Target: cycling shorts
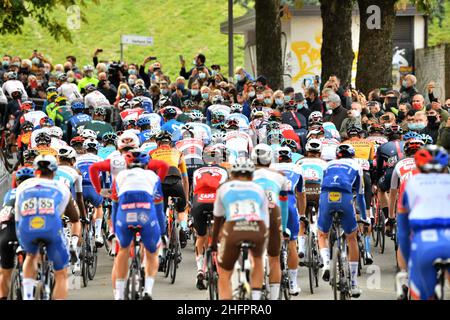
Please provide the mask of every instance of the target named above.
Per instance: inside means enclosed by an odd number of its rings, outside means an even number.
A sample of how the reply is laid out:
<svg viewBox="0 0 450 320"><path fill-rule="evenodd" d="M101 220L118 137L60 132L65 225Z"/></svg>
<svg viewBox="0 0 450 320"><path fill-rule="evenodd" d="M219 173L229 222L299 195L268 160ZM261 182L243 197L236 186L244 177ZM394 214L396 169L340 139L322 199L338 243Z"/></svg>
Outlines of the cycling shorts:
<svg viewBox="0 0 450 320"><path fill-rule="evenodd" d="M142 242L147 250L151 253L155 253L160 244L161 230L158 221L154 204L149 194L145 192L137 191L129 191L120 196L117 213L114 217L114 231L119 241L120 247L123 248L129 247L133 239L133 231L128 227L133 226L141 226L142 228L140 232Z"/></svg>
<svg viewBox="0 0 450 320"><path fill-rule="evenodd" d="M206 203L198 201L198 195L193 195L193 205L190 213L193 219L193 225L199 236L205 236L207 232L207 222L208 212L213 213L213 203Z"/></svg>
<svg viewBox="0 0 450 320"><path fill-rule="evenodd" d="M39 241L45 242L49 260L53 262L54 270L57 271L61 270L67 267L69 262L69 253L65 235L63 231L61 219L57 216L34 215L23 217L18 224L17 234L20 244L25 251L30 254L37 254L39 249Z"/></svg>
<svg viewBox="0 0 450 320"><path fill-rule="evenodd" d="M244 221L235 221L225 222L222 229L222 233L219 251L218 254L218 263L220 267L228 271L233 270L235 263L239 257L240 253L240 245L244 240L252 243L254 247L250 249L252 256L257 257L261 257L264 251L268 234L264 221L251 221L251 222L243 220Z"/></svg>
<svg viewBox="0 0 450 320"><path fill-rule="evenodd" d="M298 210L296 204L296 199L295 195L290 194L289 197L289 212L287 224L287 227L290 231L290 240L294 241L297 240L300 226L299 221L299 217Z"/></svg>
<svg viewBox="0 0 450 320"><path fill-rule="evenodd" d="M319 202L319 199L321 191L321 185L316 183L306 183L305 185L305 189L306 197L308 202L312 202L316 204Z"/></svg>
<svg viewBox="0 0 450 320"><path fill-rule="evenodd" d="M354 207L353 206L353 194L349 193L345 193L341 191L325 191L321 193L319 202L318 229L324 233L328 233L331 227L333 220L332 211L343 211L344 213L342 217L341 224L343 229L346 234L350 234L357 229L357 224Z"/></svg>
<svg viewBox="0 0 450 320"><path fill-rule="evenodd" d="M97 208L101 206L103 202L103 197L97 193L95 189L92 185L88 185L84 184L83 187L83 197L85 201L90 201L95 208Z"/></svg>
<svg viewBox="0 0 450 320"><path fill-rule="evenodd" d="M388 192L391 188L391 181L392 175L394 168L387 168L383 176L379 179L378 184L379 189L383 192Z"/></svg>
<svg viewBox="0 0 450 320"><path fill-rule="evenodd" d="M425 300L433 298L435 293L434 292L437 281L437 271L433 265L433 261L439 258L444 259L450 259L450 229L429 229L416 232L412 238L410 258L408 265L410 281L410 288L412 297L419 299ZM450 273L450 268L446 271Z"/></svg>
<svg viewBox="0 0 450 320"><path fill-rule="evenodd" d="M15 223L12 221L8 221L10 222L0 224L0 267L3 269L12 269L14 266L15 253L13 245L10 245L9 242L17 241L16 231L15 228Z"/></svg>

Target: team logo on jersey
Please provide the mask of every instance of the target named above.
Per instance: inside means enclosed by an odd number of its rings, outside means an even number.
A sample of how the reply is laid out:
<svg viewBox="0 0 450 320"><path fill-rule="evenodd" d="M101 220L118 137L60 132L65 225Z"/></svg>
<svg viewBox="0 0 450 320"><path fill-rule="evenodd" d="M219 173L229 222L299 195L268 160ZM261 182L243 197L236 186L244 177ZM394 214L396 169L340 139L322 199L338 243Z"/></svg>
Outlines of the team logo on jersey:
<svg viewBox="0 0 450 320"><path fill-rule="evenodd" d="M211 203L215 201L216 195L215 193L203 193L199 195L197 201L201 203Z"/></svg>
<svg viewBox="0 0 450 320"><path fill-rule="evenodd" d="M329 192L328 196L328 200L329 202L340 203L341 201L341 196L342 196L341 192Z"/></svg>
<svg viewBox="0 0 450 320"><path fill-rule="evenodd" d="M138 221L138 217L136 212L129 212L128 214L127 212L126 218L126 222L129 223L136 223Z"/></svg>
<svg viewBox="0 0 450 320"><path fill-rule="evenodd" d="M30 218L29 226L30 224L30 229L36 230L39 229L43 229L45 226L45 219L42 217L41 217L37 216L39 217L35 217L31 219Z"/></svg>

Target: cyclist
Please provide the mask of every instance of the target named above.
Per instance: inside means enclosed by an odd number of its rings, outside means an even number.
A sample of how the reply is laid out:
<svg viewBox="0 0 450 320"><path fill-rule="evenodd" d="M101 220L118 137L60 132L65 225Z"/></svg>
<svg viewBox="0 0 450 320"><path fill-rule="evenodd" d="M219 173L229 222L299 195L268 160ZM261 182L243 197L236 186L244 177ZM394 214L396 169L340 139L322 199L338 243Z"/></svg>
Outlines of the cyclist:
<svg viewBox="0 0 450 320"><path fill-rule="evenodd" d="M388 200L386 192L390 190L391 179L395 164L400 160L404 158L404 143L401 139L402 131L401 127L397 125L393 125L385 128L385 134L389 141L377 148L376 159L376 164L375 181L378 181L378 197L384 216L388 218L386 222L386 236L391 237L392 233L391 231L395 223L395 217L389 215Z"/></svg>
<svg viewBox="0 0 450 320"><path fill-rule="evenodd" d="M39 125L41 119L45 117L46 117L46 115L43 111L35 110L35 105L33 101L28 100L23 102L22 103L20 107L21 111L23 111L23 115L19 118L19 123L22 124L26 121L33 123L33 126L36 127Z"/></svg>
<svg viewBox="0 0 450 320"><path fill-rule="evenodd" d="M252 180L263 188L269 201L270 215L270 226L274 226L269 235L269 241L267 251L269 258L269 280L270 300L277 300L279 297L281 274L280 258L281 246L281 226L285 226L289 215L287 194L290 191L288 179L282 174L274 170L269 169L273 156L272 148L266 144L259 144L252 150L251 159L256 165L257 169L254 173Z"/></svg>
<svg viewBox="0 0 450 320"><path fill-rule="evenodd" d="M67 141L70 141L73 137L77 136L78 128L83 127L92 120L91 116L87 114L83 113L85 112L85 107L84 103L78 101L74 101L71 105L71 109L72 109L74 115L69 119L67 126Z"/></svg>
<svg viewBox="0 0 450 320"><path fill-rule="evenodd" d="M14 265L14 260L16 253L13 246L9 243L17 241L16 228L14 220L14 210L16 194L16 189L14 188L7 192L4 198L2 208L0 212L0 300L6 300L8 295L10 282ZM35 176L33 168L23 167L17 171L15 175L16 179L16 184L19 185L26 180Z"/></svg>
<svg viewBox="0 0 450 320"><path fill-rule="evenodd" d="M118 137L116 133L114 132L106 132L102 137L102 142L103 146L99 148L98 155L103 159L105 159L111 154L117 150L116 146L117 144Z"/></svg>
<svg viewBox="0 0 450 320"><path fill-rule="evenodd" d="M240 131L238 122L234 119L229 119L226 123L227 132L225 138L225 144L227 148L234 151L238 156L247 157L252 151L253 147L253 143L251 138L249 134L244 131Z"/></svg>
<svg viewBox="0 0 450 320"><path fill-rule="evenodd" d="M419 173L408 179L407 183L402 184L398 204L398 237L400 250L404 260L408 262L410 278L411 298L416 299L431 299L435 298L436 274L437 270L432 264L437 258L450 259L450 240L448 236L449 232L450 218L449 212L450 202L450 177L448 170L449 156L443 147L428 145L416 152L414 157Z"/></svg>
<svg viewBox="0 0 450 320"><path fill-rule="evenodd" d="M176 130L182 127L183 123L176 120L176 119L178 115L177 108L169 106L161 110L162 115L164 120L164 124L161 126L161 130L169 132L171 134Z"/></svg>
<svg viewBox="0 0 450 320"><path fill-rule="evenodd" d="M114 131L113 127L109 123L105 122L107 112L105 108L103 106L99 106L94 108L93 116L92 121L91 121L84 126L84 130L88 129L92 130L97 133L95 139L101 139L101 138L105 133Z"/></svg>
<svg viewBox="0 0 450 320"><path fill-rule="evenodd" d="M34 287L39 257L37 239L46 242L48 258L53 264L55 280L53 298L58 299L66 299L68 294L67 281L67 265L69 260L61 217L64 213L72 224L72 232L75 226L79 227L79 212L75 205L69 190L62 182L53 179L57 168L57 162L55 157L48 155L40 155L35 159L34 164L36 178L32 178L19 185L16 191L15 211L17 226L17 233L20 244L27 253L23 266L23 300L34 300ZM71 234L80 234L74 232Z"/></svg>
<svg viewBox="0 0 450 320"><path fill-rule="evenodd" d="M91 181L89 174L89 170L92 165L103 160L102 158L97 155L98 149L98 141L91 139L86 139L83 143L83 147L86 153L78 157L75 163L75 167L82 175L82 187L83 197L85 201L89 201L93 206L95 208L93 218L95 222L94 226L95 230L95 242L97 247L103 246L103 238L101 233L101 229L103 216L103 210L102 206L103 200L102 196L97 193Z"/></svg>
<svg viewBox="0 0 450 320"><path fill-rule="evenodd" d="M149 140L150 136L152 132L152 126L151 119L147 117L140 117L137 121L137 126L138 126L140 130L140 134L138 136L140 140L140 144L142 144L148 140Z"/></svg>
<svg viewBox="0 0 450 320"><path fill-rule="evenodd" d="M197 235L195 246L196 261L197 267L197 281L196 285L199 290L206 289L203 282L204 278L204 250L207 246L207 213L212 212L217 190L219 186L227 180L228 176L227 170L217 164L222 162L221 155L214 149L206 149L203 153L203 157L205 165L200 167L193 172L193 201L192 208L190 213L193 219L193 225Z"/></svg>
<svg viewBox="0 0 450 320"><path fill-rule="evenodd" d="M85 153L85 151L83 148L83 144L85 140L86 139L80 136L76 136L70 140L70 146L74 148L74 149L77 153L77 157L80 155Z"/></svg>
<svg viewBox="0 0 450 320"><path fill-rule="evenodd" d="M276 162L271 164L270 168L281 172L287 177L290 187L288 192L289 214L287 221L286 220L287 225L282 225L282 230L289 229L290 235L288 253L289 291L291 295L297 296L300 292L297 281L297 276L299 261L298 251L304 252L305 243L304 226L300 237L298 237L300 226L299 220L300 216L305 217L306 201L305 186L304 181L300 167L293 163L291 150L287 147L280 147L275 152L275 158ZM299 239L299 248L302 249L297 250L297 239Z"/></svg>
<svg viewBox="0 0 450 320"><path fill-rule="evenodd" d="M166 211L168 204L168 197L176 197L181 199L177 203L177 210L180 214L179 215L181 227L180 234L180 239L181 247L184 248L187 242L188 232L186 217L183 213L186 207L186 203L189 198L189 183L186 164L183 154L178 150L172 147L171 148L172 139L171 134L166 131L162 131L156 136L156 140L158 147L150 152L150 157L153 159L165 161L170 167L168 174L162 183L162 187L164 196L164 208Z"/></svg>
<svg viewBox="0 0 450 320"><path fill-rule="evenodd" d="M368 128L368 136L366 139L374 143L374 151L376 155L377 149L378 147L388 142L387 138L384 135L384 127L377 123L372 123Z"/></svg>
<svg viewBox="0 0 450 320"><path fill-rule="evenodd" d="M235 264L240 254L239 244L245 241L251 242L254 246L250 249L253 260L253 266L251 276L252 296L253 300L260 300L264 269L262 258L267 238L267 228L275 229L275 225L269 224L268 200L262 188L257 184L252 182L255 166L251 160L241 158L231 167L231 180L221 185L217 191L214 206L214 220L213 241L210 247L213 252L217 250L217 244L222 224L223 228L218 259L219 277L218 284L219 298L223 300L232 298L231 278Z"/></svg>
<svg viewBox="0 0 450 320"><path fill-rule="evenodd" d="M370 173L370 169L375 155L373 143L366 139L362 138L362 128L357 125L350 125L346 131L348 139L342 143L352 145L355 151L355 155L354 159L358 162L363 170L364 186L366 209L366 216L370 218L371 214L372 185ZM373 263L373 258L371 252L371 246L370 242L371 236L369 231L364 237L365 255L365 264L369 265Z"/></svg>
<svg viewBox="0 0 450 320"><path fill-rule="evenodd" d="M51 146L51 138L49 134L45 132L40 132L36 137L35 139L36 147L32 148L37 151L38 151L40 155L48 155L57 156L57 151L53 148Z"/></svg>
<svg viewBox="0 0 450 320"><path fill-rule="evenodd" d="M141 226L140 232L141 240L145 248L145 276L144 299L151 299L153 286L158 268L158 248L160 245L160 238L165 232L166 227L162 201L162 191L160 179L154 172L144 169L148 166L149 158L148 154L135 150L137 151L131 151L125 155L127 162L127 170L123 170L118 174L113 183L112 195L112 199L117 202L117 211L113 216L114 229L120 244L120 248L115 261L115 300L124 300L124 294L126 278L128 271L129 248L133 238L133 234L129 228L131 226Z"/></svg>
<svg viewBox="0 0 450 320"><path fill-rule="evenodd" d="M75 196L76 201L80 214L81 219L85 217L85 208L84 204L81 173L73 167L76 160L76 151L71 147L63 147L58 150L58 167L54 179L62 181L67 186L71 192L72 196ZM78 275L81 271L81 265L79 259L79 254L81 250L81 241L77 235L72 235L71 242L71 254L75 261L73 272Z"/></svg>
<svg viewBox="0 0 450 320"><path fill-rule="evenodd" d="M23 153L23 165L18 168L18 170L12 174L12 188L17 188L16 175L19 169L26 167L30 168L33 167L34 160L39 154L40 153L36 150L32 149L25 149Z"/></svg>
<svg viewBox="0 0 450 320"><path fill-rule="evenodd" d="M329 162L327 167L324 172L319 204L318 226L319 234L319 243L320 253L324 264L322 277L324 281L329 281L330 273L330 250L327 242L328 238L328 233L331 227L333 219L332 211L342 211L343 215L341 221L343 229L346 235L348 247L351 278L351 295L356 298L360 296L361 292L357 283L357 276L359 255L359 251L356 234L357 228L357 223L355 215L355 210L352 204L353 198L353 189L356 188L356 200L361 214L362 220L368 224L366 214L365 207L363 175L361 167L353 159L355 155L355 150L351 145L345 144L341 144L336 151L336 155L337 159Z"/></svg>
<svg viewBox="0 0 450 320"><path fill-rule="evenodd" d="M281 143L281 147L287 147L291 150L292 162L298 164L298 163L303 157L304 156L299 153L298 154L299 148L299 147L296 141L292 139L283 139Z"/></svg>

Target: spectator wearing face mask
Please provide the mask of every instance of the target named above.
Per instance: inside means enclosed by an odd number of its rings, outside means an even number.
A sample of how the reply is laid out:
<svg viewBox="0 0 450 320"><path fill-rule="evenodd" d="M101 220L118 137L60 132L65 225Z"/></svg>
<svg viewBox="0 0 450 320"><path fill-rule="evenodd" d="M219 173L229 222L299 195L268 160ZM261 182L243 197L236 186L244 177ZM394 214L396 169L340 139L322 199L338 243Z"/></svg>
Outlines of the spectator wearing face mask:
<svg viewBox="0 0 450 320"><path fill-rule="evenodd" d="M264 106L267 108L273 108L275 107L274 103L275 104L273 97L273 92L271 89L267 89L263 91L264 99Z"/></svg>
<svg viewBox="0 0 450 320"><path fill-rule="evenodd" d="M118 107L118 104L120 100L124 99L131 100L134 96L131 90L127 84L123 82L121 83L120 83L118 88L116 98L114 104L115 107Z"/></svg>
<svg viewBox="0 0 450 320"><path fill-rule="evenodd" d="M417 78L413 75L410 74L405 76L402 82L402 86L400 90L400 102L407 102L412 104L413 102L413 98L417 93L418 95L418 91L415 86L417 82Z"/></svg>
<svg viewBox="0 0 450 320"><path fill-rule="evenodd" d="M188 98L188 99L197 103L198 104L202 99L202 97L200 91L200 86L199 82L195 81L196 82L193 82L189 91Z"/></svg>
<svg viewBox="0 0 450 320"><path fill-rule="evenodd" d="M441 103L436 99L435 100L431 102L430 109L435 110L439 115L442 121L442 122L446 122L449 117L449 115L448 111L444 110ZM449 100L448 102L450 102Z"/></svg>
<svg viewBox="0 0 450 320"><path fill-rule="evenodd" d="M281 112L283 112L285 102L284 98L284 94L283 91L279 90L276 90L273 94L274 106L273 104L274 108L275 108Z"/></svg>
<svg viewBox="0 0 450 320"><path fill-rule="evenodd" d="M430 135L433 139L433 143L436 143L438 138L440 125L441 125L441 118L437 111L431 109L427 111L426 115L427 117L426 126L423 133Z"/></svg>
<svg viewBox="0 0 450 320"><path fill-rule="evenodd" d="M408 103L401 103L398 108L397 120L397 124L399 124L402 128L405 133L407 128L404 125L408 111L412 109L412 106Z"/></svg>
<svg viewBox="0 0 450 320"><path fill-rule="evenodd" d="M185 83L186 81L184 77L181 76L176 79L175 86L176 84L176 89L174 93L171 96L172 105L177 107L181 109L183 106L183 101L187 99L188 97L189 92L188 91L185 87Z"/></svg>
<svg viewBox="0 0 450 320"><path fill-rule="evenodd" d="M412 109L416 111L425 111L425 101L424 97L420 94L417 94L413 96L411 106L412 104Z"/></svg>
<svg viewBox="0 0 450 320"><path fill-rule="evenodd" d="M325 101L327 110L331 110L331 115L328 115L328 121L332 122L336 127L336 128L339 131L341 128L343 120L348 117L347 113L347 109L346 109L341 105L341 101L340 96L334 93L330 93Z"/></svg>
<svg viewBox="0 0 450 320"><path fill-rule="evenodd" d="M81 93L88 84L92 84L97 87L99 81L96 77L95 79L93 72L94 72L94 67L91 65L87 65L83 67L83 73L84 77L79 81L78 85L78 89Z"/></svg>
<svg viewBox="0 0 450 320"><path fill-rule="evenodd" d="M200 92L201 99L198 105L199 105L200 111L201 109L204 113L211 104L211 99L210 101L211 94L211 90L210 88L206 86L202 86Z"/></svg>
<svg viewBox="0 0 450 320"><path fill-rule="evenodd" d="M37 79L35 75L29 75L27 79L27 82L26 91L29 98L45 98L46 93L45 92L44 88L42 87L42 83L40 84Z"/></svg>
<svg viewBox="0 0 450 320"><path fill-rule="evenodd" d="M111 105L114 104L117 94L117 90L113 84L112 85L108 79L107 81L106 75L104 72L104 77L99 81L98 86L98 91L104 95L107 99ZM100 74L99 77L100 79Z"/></svg>
<svg viewBox="0 0 450 320"><path fill-rule="evenodd" d="M244 89L245 84L249 81L253 81L253 79L250 74L247 73L243 67L237 67L235 70L236 89L238 92L242 92Z"/></svg>
<svg viewBox="0 0 450 320"><path fill-rule="evenodd" d="M310 87L305 90L305 94L307 105L308 103L308 108L311 112L318 111L322 113L323 113L323 106L322 102L319 97L317 89L313 87Z"/></svg>
<svg viewBox="0 0 450 320"><path fill-rule="evenodd" d="M348 117L343 120L341 127L339 131L341 136L341 138L346 139L348 138L347 134L347 130L351 127L353 126L362 127L362 120L361 116L362 108L361 104L357 102L353 102L351 105L351 109L347 112Z"/></svg>
<svg viewBox="0 0 450 320"><path fill-rule="evenodd" d="M150 97L152 101L153 106L157 106L159 102L161 94L160 86L159 86L156 84L152 84L149 91L150 93Z"/></svg>
<svg viewBox="0 0 450 320"><path fill-rule="evenodd" d="M306 100L301 92L297 92L299 93L295 93L294 98L294 102L296 110L301 114L307 119L308 119L310 114L311 114L311 109L310 111Z"/></svg>
<svg viewBox="0 0 450 320"><path fill-rule="evenodd" d="M188 79L197 74L201 71L203 70L203 73L206 73L204 69L206 69L208 76L208 78L211 73L211 71L207 69L205 65L206 59L205 55L201 54L199 54L194 57L193 63L194 67L192 68L187 72L186 69L185 64L186 64L185 60L181 60L181 69L179 75L185 79Z"/></svg>
<svg viewBox="0 0 450 320"><path fill-rule="evenodd" d="M381 107L379 102L377 101L369 101L367 104L368 107L370 112L368 116L368 117L370 120L374 120L378 122L379 119L383 114L382 110L381 112Z"/></svg>

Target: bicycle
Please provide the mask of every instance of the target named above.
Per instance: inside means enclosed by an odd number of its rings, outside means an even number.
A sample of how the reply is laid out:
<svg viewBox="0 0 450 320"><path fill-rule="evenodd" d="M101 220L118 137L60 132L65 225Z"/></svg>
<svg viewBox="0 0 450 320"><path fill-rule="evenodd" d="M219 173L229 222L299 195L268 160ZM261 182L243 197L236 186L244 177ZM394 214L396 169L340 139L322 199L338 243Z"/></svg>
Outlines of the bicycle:
<svg viewBox="0 0 450 320"><path fill-rule="evenodd" d="M168 208L169 212L168 227L169 241L168 248L165 248L164 261L165 266L164 269L166 279L170 275L170 279L171 284L174 284L176 278L176 274L178 266L181 261L181 246L179 236L180 229L180 225L178 221L178 213L176 207L178 199L176 198L171 198Z"/></svg>
<svg viewBox="0 0 450 320"><path fill-rule="evenodd" d="M16 253L14 267L12 273L10 285L10 289L8 297L9 300L23 300L22 290L23 272L23 264L25 257L25 253L20 247L18 241L11 241L7 244L11 246Z"/></svg>
<svg viewBox="0 0 450 320"><path fill-rule="evenodd" d="M104 245L105 249L108 254L110 253L111 246L109 241L111 240L110 237L111 236L109 230L109 221L111 213L111 202L109 198L104 198L103 206L103 210L102 229L102 233Z"/></svg>
<svg viewBox="0 0 450 320"><path fill-rule="evenodd" d="M94 241L92 219L94 207L89 201L86 204L87 211L87 218L82 220L83 227L82 228L82 245L80 255L81 270L83 282L83 286L87 288L88 281L94 279L96 273L98 260L97 253L97 248Z"/></svg>
<svg viewBox="0 0 450 320"><path fill-rule="evenodd" d="M445 300L445 288L446 276L446 272L450 267L450 258L446 259L443 259L439 258L433 261L433 265L435 268L437 272L437 284L435 288L435 295L437 300Z"/></svg>
<svg viewBox="0 0 450 320"><path fill-rule="evenodd" d="M366 263L365 258L366 254L365 243L365 232L366 226L363 226L363 230L362 232L360 227L358 227L357 234L357 241L359 252L358 267L358 271L357 276L361 276L362 267L367 264ZM358 225L363 223L363 220L359 220L357 221Z"/></svg>
<svg viewBox="0 0 450 320"><path fill-rule="evenodd" d="M282 244L280 255L281 272L280 291L279 298L277 299L281 300L285 297L285 300L290 300L291 296L289 292L289 283L288 260L288 249L290 236L290 232L287 228L283 235L284 237Z"/></svg>
<svg viewBox="0 0 450 320"><path fill-rule="evenodd" d="M314 295L314 287L318 288L319 282L319 270L324 266L321 262L319 251L318 242L316 234L311 229L311 222L315 213L315 205L308 203L307 210L307 216L310 218L301 217L301 221L305 224L306 243L305 254L305 259L300 261L299 265L307 267L308 269L310 293Z"/></svg>
<svg viewBox="0 0 450 320"><path fill-rule="evenodd" d="M375 220L373 230L372 235L373 233L374 245L375 247L379 246L380 248L380 253L383 254L385 249L385 236L386 228L385 224L386 222L386 218L379 204L379 202L375 194L375 216L374 214Z"/></svg>
<svg viewBox="0 0 450 320"><path fill-rule="evenodd" d="M334 300L338 300L338 290L339 292L339 299L344 300L351 299L351 281L350 266L347 257L347 246L345 233L341 228L341 219L344 212L339 210L340 211L332 211L333 218L332 227L330 231L329 238L332 259L331 260L331 266L330 285L332 286L333 292Z"/></svg>
<svg viewBox="0 0 450 320"><path fill-rule="evenodd" d="M47 250L46 245L46 240L38 239L34 242L38 244L39 250L40 261L39 262L38 273L35 291L35 300L51 300L53 296L53 290L55 282L54 272L53 267L53 263L48 260Z"/></svg>
<svg viewBox="0 0 450 320"><path fill-rule="evenodd" d="M250 279L249 281L250 275L250 262L248 254L250 249L254 247L253 243L247 241L243 241L240 245L240 255L239 262L236 266L236 269L238 281L238 285L233 294L234 298L237 300L251 300L251 292Z"/></svg>
<svg viewBox="0 0 450 320"><path fill-rule="evenodd" d="M133 254L131 263L129 269L125 290L125 300L142 300L143 296L145 277L144 271L141 265L141 239L140 232L143 228L139 226L131 226L127 227L133 232Z"/></svg>
<svg viewBox="0 0 450 320"><path fill-rule="evenodd" d="M206 271L205 276L208 290L209 300L218 300L218 276L217 259L217 255L208 249L205 253L206 259ZM208 244L208 248L211 246L212 240L213 212L206 212L207 218L207 224Z"/></svg>

